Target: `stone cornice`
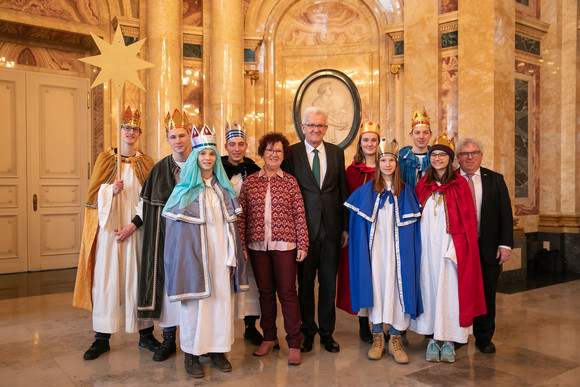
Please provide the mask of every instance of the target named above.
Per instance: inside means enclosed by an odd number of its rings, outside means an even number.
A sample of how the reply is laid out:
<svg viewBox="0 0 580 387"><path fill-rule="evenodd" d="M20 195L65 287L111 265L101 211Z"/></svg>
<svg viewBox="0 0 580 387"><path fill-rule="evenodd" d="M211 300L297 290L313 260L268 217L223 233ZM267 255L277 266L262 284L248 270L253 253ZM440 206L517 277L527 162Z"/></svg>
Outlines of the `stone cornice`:
<svg viewBox="0 0 580 387"><path fill-rule="evenodd" d="M576 214L567 214L550 213L546 214L540 214L539 217L538 231L542 232L565 233L580 233L580 215Z"/></svg>
<svg viewBox="0 0 580 387"><path fill-rule="evenodd" d="M550 25L549 23L546 23L531 17L517 13L516 16L516 21L515 28L516 34L528 37L533 39L540 40L542 39L549 29Z"/></svg>

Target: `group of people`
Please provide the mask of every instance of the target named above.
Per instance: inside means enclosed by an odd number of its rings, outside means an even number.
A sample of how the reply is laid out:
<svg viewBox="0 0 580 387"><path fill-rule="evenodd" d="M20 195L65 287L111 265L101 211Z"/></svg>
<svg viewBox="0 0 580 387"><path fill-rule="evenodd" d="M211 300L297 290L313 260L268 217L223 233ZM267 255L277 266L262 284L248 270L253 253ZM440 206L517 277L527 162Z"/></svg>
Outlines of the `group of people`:
<svg viewBox="0 0 580 387"><path fill-rule="evenodd" d="M197 130L177 108L165 118L166 137L173 153L156 163L136 148L141 132L139 111L127 108L123 116L119 149L109 149L98 156L87 191L84 228L73 305L92 310L95 339L83 358L92 361L110 349L109 338L124 325L127 332L140 332L139 346L154 352L153 361L164 361L176 352L177 325L187 373L194 377L205 376L200 357L207 355L219 371L232 371L226 355L234 341L234 316L245 320L244 338L257 347L254 356L264 356L279 347L276 323L278 298L284 319L289 365L300 365L302 353L312 351L316 334L326 352L338 353L341 347L333 338L336 319L336 307L359 316L360 340L372 343L367 358L380 360L388 339L388 351L397 363L408 363L402 340L408 328L429 338L426 361L454 362L456 343L465 343L473 329L477 347L484 353L494 353L495 292L502 263L508 259L513 244L511 203L502 175L480 167L484 148L477 139L465 137L456 145L443 134L429 147L431 135L428 113L415 111L410 136L414 145L399 150L398 142L381 139L378 125L371 121L361 125L356 156L345 172L344 150L323 140L327 129L327 114L321 107L310 107L304 110L301 128L305 139L291 146L283 134L271 131L258 140L257 154L264 160L262 169L245 155L248 145L243 128L234 121L225 128L225 148L228 154L220 158L215 131L206 126ZM153 336L153 320L163 328L162 343ZM117 172L116 153L121 152L121 170ZM456 148L460 169L452 168ZM255 328L258 318L263 335ZM388 335L383 333L383 324L388 324Z"/></svg>

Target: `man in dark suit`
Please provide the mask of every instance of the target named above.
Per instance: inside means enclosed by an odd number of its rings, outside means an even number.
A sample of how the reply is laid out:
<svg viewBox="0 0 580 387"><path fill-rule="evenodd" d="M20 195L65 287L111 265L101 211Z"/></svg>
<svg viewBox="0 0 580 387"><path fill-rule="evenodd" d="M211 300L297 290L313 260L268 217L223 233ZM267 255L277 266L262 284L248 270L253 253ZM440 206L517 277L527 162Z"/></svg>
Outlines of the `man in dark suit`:
<svg viewBox="0 0 580 387"><path fill-rule="evenodd" d="M495 353L496 349L491 340L495 330L495 310L496 290L501 270L501 265L509 259L513 245L513 218L511 204L508 190L502 175L480 166L483 156L483 149L481 144L477 139L470 137L464 137L458 143L456 149L460 166L460 172L468 181L477 211L479 246L487 313L474 319L473 332L476 339L476 346L482 353Z"/></svg>
<svg viewBox="0 0 580 387"><path fill-rule="evenodd" d="M305 137L305 141L292 145L291 155L285 162L283 168L297 179L305 205L310 244L307 258L298 264L299 297L302 321L301 328L304 335L301 352L311 352L315 334L320 334L322 344L328 352L339 352L340 346L332 337L335 326L336 314L335 310L336 280L340 248L348 243L348 223L343 205L346 198L346 186L344 152L338 146L322 141L328 128L326 111L317 107L308 107L304 112L301 127ZM315 297L314 290L317 271L319 287L318 292L318 327L315 321Z"/></svg>

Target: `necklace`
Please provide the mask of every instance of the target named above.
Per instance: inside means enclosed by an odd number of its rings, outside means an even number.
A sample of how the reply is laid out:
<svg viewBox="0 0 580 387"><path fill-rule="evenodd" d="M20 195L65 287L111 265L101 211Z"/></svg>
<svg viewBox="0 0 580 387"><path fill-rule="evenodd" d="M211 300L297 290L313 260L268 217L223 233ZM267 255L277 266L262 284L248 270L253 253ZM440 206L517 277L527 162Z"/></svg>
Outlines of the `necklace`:
<svg viewBox="0 0 580 387"><path fill-rule="evenodd" d="M442 203L443 197L443 196L441 193L437 199L435 198L436 194L435 196L436 191L433 191L432 193L432 197L433 199L436 203L434 209L434 215L436 219L437 214L436 210L437 206L438 206Z"/></svg>

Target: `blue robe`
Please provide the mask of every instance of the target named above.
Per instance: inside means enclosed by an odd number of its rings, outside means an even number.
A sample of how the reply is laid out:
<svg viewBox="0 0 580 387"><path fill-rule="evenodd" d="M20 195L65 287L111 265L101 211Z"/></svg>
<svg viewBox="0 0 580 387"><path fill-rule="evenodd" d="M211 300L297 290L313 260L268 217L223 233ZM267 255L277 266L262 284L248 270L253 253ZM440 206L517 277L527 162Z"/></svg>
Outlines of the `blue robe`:
<svg viewBox="0 0 580 387"><path fill-rule="evenodd" d="M205 189L188 205L182 209L179 208L179 202L173 207L166 210L163 215L166 219L166 225L164 255L164 263L167 294L172 302L190 299L201 299L211 297L212 286L209 271L209 260L207 248L207 235L205 203ZM235 246L236 265L233 286L235 292L248 291L249 287L244 256L237 223L237 215L242 211L236 199L232 198L227 190L219 184L218 179L214 176L211 183L221 202L222 211L229 231L233 237Z"/></svg>
<svg viewBox="0 0 580 387"><path fill-rule="evenodd" d="M404 313L408 314L414 319L423 312L419 278L421 250L420 228L419 219L421 215L419 202L413 190L406 183L401 193L397 196L393 196L389 190L378 195L374 190L373 185L374 181L370 181L355 191L345 202L345 206L350 210L349 249L350 291L352 311L356 313L361 309L373 306L373 295L371 265L371 258L372 246L375 235L375 226L378 213L388 199L394 206L394 233L397 276L400 280L398 287Z"/></svg>
<svg viewBox="0 0 580 387"><path fill-rule="evenodd" d="M400 171L402 180L412 188L414 189L418 181L417 178L417 170L419 166L422 174L426 171L427 167L431 164L428 156L424 157L422 161L412 152L412 146L407 146L402 148L399 152L398 158ZM428 145L428 151L430 148Z"/></svg>

